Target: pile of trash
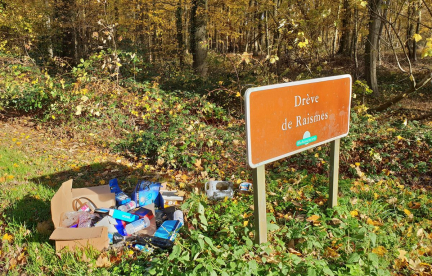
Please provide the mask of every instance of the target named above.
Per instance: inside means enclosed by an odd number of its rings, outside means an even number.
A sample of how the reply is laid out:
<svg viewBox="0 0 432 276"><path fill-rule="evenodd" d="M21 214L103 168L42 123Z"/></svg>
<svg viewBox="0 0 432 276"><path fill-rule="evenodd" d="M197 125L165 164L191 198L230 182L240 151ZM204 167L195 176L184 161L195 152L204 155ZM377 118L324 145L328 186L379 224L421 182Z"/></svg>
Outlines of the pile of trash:
<svg viewBox="0 0 432 276"><path fill-rule="evenodd" d="M168 191L166 185L157 182L139 181L130 196L123 192L118 183L117 179L111 179L108 185L80 188L72 188L72 180L64 182L51 200L51 214L55 229L49 238L55 241L57 251L67 247L71 250L91 246L98 250L103 250L111 248L120 248L131 245L138 250L149 252L159 249L165 250L171 249L179 230L184 224L183 212L177 209L184 199L184 193L177 191ZM232 198L234 193L232 182L211 180L205 183L205 193L210 200L220 200L226 198ZM250 194L252 187L252 183L244 182L239 185L239 194Z"/></svg>
<svg viewBox="0 0 432 276"><path fill-rule="evenodd" d="M110 246L110 248L116 248L124 246L128 244L141 251L150 252L158 248L164 250L172 248L175 239L179 230L184 224L184 219L182 211L176 208L183 200L183 196L179 196L177 191L167 191L165 188L161 190L162 184L157 182L143 181L139 182L130 197L119 188L117 179L111 179L109 183L110 192L115 195L115 206L98 206L86 195L73 199L72 207L74 211L64 212L61 215L59 228L78 229L83 228L102 227L106 227Z"/></svg>

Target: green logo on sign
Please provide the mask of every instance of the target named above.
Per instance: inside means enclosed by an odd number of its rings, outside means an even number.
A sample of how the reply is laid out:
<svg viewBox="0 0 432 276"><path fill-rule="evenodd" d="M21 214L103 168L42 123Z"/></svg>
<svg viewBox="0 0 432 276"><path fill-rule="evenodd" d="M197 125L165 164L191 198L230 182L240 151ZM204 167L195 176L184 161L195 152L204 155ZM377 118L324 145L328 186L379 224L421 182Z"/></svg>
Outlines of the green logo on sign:
<svg viewBox="0 0 432 276"><path fill-rule="evenodd" d="M299 140L296 142L296 146L300 146L305 145L309 143L313 142L317 140L317 136L315 135L316 136L309 137Z"/></svg>

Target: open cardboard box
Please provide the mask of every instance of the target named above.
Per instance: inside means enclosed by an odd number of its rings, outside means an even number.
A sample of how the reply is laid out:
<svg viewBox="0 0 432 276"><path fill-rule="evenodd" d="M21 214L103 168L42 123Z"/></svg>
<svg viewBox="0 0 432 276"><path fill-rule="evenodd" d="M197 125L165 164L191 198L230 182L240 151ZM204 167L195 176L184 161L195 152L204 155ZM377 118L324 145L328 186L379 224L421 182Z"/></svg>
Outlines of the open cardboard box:
<svg viewBox="0 0 432 276"><path fill-rule="evenodd" d="M92 201L98 208L108 208L116 204L114 193L111 193L109 185L100 186L85 188L72 188L73 179L63 183L51 200L51 214L55 229L49 238L55 241L57 251L67 246L71 250L92 246L99 251L109 247L108 231L107 227L75 228L64 228L60 227L61 215L66 212L74 211L73 206L74 199L85 197ZM150 226L138 233L152 236L156 230L156 219L152 217ZM154 204L143 206L155 213Z"/></svg>

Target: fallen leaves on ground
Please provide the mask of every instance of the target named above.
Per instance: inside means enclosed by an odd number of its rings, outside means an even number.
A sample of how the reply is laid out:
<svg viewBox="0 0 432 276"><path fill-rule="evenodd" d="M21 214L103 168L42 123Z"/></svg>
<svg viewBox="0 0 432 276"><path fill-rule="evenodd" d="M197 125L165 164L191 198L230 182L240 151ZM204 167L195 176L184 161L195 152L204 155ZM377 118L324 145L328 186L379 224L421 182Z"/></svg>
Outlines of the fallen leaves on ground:
<svg viewBox="0 0 432 276"><path fill-rule="evenodd" d="M106 254L101 254L96 261L96 266L99 267L110 267L111 265L111 263L108 258Z"/></svg>

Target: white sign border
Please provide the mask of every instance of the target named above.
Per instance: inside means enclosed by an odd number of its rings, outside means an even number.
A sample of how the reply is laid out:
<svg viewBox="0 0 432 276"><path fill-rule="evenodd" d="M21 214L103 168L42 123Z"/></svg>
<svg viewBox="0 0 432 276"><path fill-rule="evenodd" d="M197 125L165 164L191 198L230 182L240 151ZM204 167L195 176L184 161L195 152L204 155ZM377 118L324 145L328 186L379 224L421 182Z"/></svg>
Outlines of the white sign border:
<svg viewBox="0 0 432 276"><path fill-rule="evenodd" d="M278 160L298 153L321 145L335 140L344 137L348 135L349 131L350 124L350 120L348 120L348 128L347 132L339 136L335 137L329 139L292 152L275 157L261 162L256 164L252 163L252 153L250 137L250 95L254 92L279 88L321 82L340 79L349 78L350 82L349 91L350 96L349 97L348 116L350 117L351 106L352 90L352 78L350 74L327 77L298 81L279 84L256 87L247 89L244 95L245 105L246 132L247 148L247 155L248 165L252 168L256 168L262 165L268 164Z"/></svg>

